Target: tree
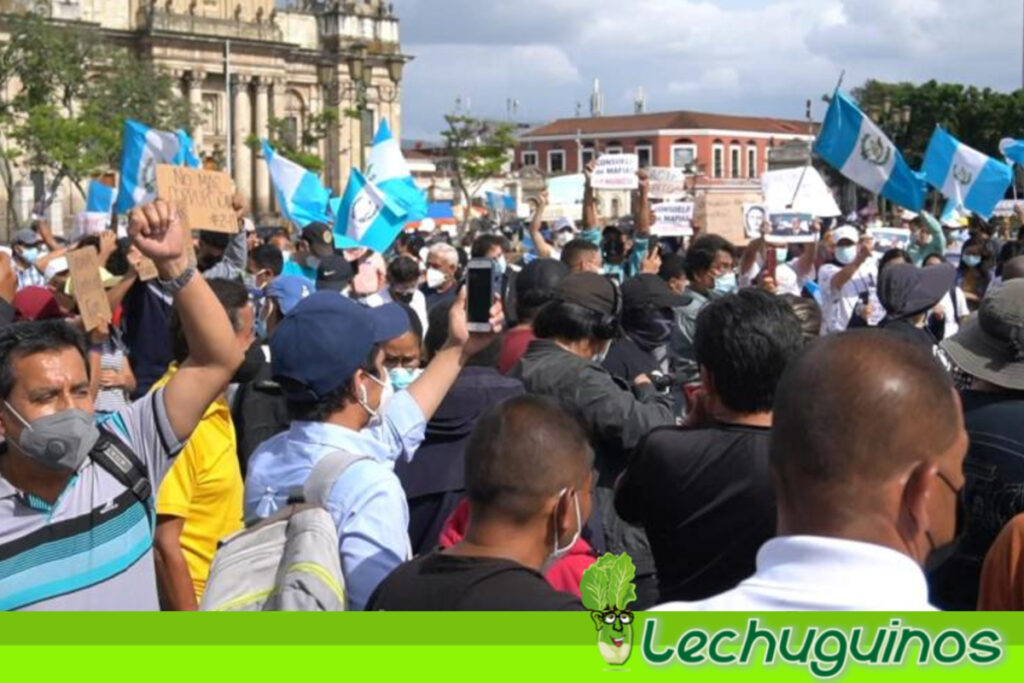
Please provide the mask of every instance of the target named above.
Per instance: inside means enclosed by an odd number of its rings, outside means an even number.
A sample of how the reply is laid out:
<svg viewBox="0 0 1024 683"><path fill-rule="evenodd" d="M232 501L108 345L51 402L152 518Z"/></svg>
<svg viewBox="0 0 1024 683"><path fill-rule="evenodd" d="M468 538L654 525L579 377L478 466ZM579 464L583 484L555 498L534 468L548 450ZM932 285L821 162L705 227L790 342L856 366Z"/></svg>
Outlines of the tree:
<svg viewBox="0 0 1024 683"><path fill-rule="evenodd" d="M468 224L473 197L480 189L485 181L501 173L511 157L511 151L516 143L513 124L499 123L458 115L448 115L444 118L449 128L442 133L445 141L446 154L451 164L455 183L466 208L463 221L464 225Z"/></svg>
<svg viewBox="0 0 1024 683"><path fill-rule="evenodd" d="M279 118L271 117L268 121L268 141L277 153L318 175L323 170L324 162L318 151L319 143L327 137L332 127L338 124L338 109L328 107L319 113L310 115L306 118L301 137L295 129L296 123L293 118ZM246 142L254 151L258 151L261 142L257 135L253 134L247 138Z"/></svg>

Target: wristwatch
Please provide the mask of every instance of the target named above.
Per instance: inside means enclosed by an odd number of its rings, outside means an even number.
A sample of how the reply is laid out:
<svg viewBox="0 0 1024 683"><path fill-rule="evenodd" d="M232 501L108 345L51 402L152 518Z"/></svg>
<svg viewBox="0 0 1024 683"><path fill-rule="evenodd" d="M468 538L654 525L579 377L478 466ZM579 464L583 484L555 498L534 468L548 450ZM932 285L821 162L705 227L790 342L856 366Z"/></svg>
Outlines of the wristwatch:
<svg viewBox="0 0 1024 683"><path fill-rule="evenodd" d="M158 279L158 283L163 290L172 296L177 294L181 289L185 287L196 274L196 269L193 265L189 265L179 276L171 280L166 280Z"/></svg>

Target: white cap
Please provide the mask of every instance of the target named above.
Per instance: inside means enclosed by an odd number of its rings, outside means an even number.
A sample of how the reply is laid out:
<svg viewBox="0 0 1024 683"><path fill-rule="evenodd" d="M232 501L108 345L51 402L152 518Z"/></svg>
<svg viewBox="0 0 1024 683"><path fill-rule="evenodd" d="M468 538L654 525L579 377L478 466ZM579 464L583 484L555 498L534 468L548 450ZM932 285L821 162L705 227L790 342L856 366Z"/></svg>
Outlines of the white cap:
<svg viewBox="0 0 1024 683"><path fill-rule="evenodd" d="M837 243L843 240L848 240L855 243L859 241L860 237L860 233L854 226L844 225L831 231L835 242Z"/></svg>
<svg viewBox="0 0 1024 683"><path fill-rule="evenodd" d="M919 214L910 210L904 209L901 213L901 220L906 221L912 221L918 218Z"/></svg>
<svg viewBox="0 0 1024 683"><path fill-rule="evenodd" d="M795 271L789 266L785 264L780 264L776 266L775 275L776 293L799 295L798 277Z"/></svg>
<svg viewBox="0 0 1024 683"><path fill-rule="evenodd" d="M47 283L54 277L69 270L67 258L62 256L51 260L47 265L44 272L44 279Z"/></svg>

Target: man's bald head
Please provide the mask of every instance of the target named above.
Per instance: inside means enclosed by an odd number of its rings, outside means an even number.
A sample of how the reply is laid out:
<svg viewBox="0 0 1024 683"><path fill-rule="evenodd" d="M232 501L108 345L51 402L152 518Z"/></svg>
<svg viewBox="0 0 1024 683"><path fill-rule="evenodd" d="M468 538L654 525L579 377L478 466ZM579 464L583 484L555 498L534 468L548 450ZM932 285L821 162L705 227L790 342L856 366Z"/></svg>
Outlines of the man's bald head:
<svg viewBox="0 0 1024 683"><path fill-rule="evenodd" d="M775 396L771 455L781 510L796 518L815 518L823 524L838 523L882 506L879 497L883 484L890 483L918 462L934 462L955 443L963 429L959 405L950 377L929 352L918 345L880 330L861 330L822 338L787 367Z"/></svg>
<svg viewBox="0 0 1024 683"><path fill-rule="evenodd" d="M1004 282L1016 279L1024 278L1024 254L1013 258L1006 262L1002 268L1002 279Z"/></svg>

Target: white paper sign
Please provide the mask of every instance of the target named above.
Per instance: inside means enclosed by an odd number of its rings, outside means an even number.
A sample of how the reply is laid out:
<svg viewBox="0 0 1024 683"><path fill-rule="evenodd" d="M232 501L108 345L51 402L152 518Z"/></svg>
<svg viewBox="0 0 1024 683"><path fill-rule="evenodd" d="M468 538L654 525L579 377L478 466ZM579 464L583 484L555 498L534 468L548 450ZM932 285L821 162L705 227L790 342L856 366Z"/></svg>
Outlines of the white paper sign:
<svg viewBox="0 0 1024 683"><path fill-rule="evenodd" d="M693 202L664 202L652 206L652 210L655 216L655 221L651 229L652 234L666 237L689 236L693 235L692 223L694 215L695 206Z"/></svg>
<svg viewBox="0 0 1024 683"><path fill-rule="evenodd" d="M547 182L548 204L542 218L549 221L565 217L574 220L582 219L582 206L585 182L585 177L582 173L551 178Z"/></svg>
<svg viewBox="0 0 1024 683"><path fill-rule="evenodd" d="M999 217L1006 217L1013 216L1015 206L1019 206L1024 207L1024 201L1016 200L1002 200L997 203L992 215Z"/></svg>
<svg viewBox="0 0 1024 683"><path fill-rule="evenodd" d="M879 255L883 254L890 249L896 248L905 250L910 245L911 235L911 230L892 227L881 227L879 228L869 228L866 233L874 239L873 251Z"/></svg>
<svg viewBox="0 0 1024 683"><path fill-rule="evenodd" d="M821 218L842 215L832 194L817 170L812 167L803 167L766 172L761 177L762 191L770 213L802 213Z"/></svg>
<svg viewBox="0 0 1024 683"><path fill-rule="evenodd" d="M648 177L648 196L652 199L678 199L684 196L686 192L685 184L686 178L682 169L667 167L652 167L647 169Z"/></svg>
<svg viewBox="0 0 1024 683"><path fill-rule="evenodd" d="M638 156L634 154L605 154L599 157L592 179L592 188L602 190L632 190L638 188L639 182L637 171L639 167Z"/></svg>
<svg viewBox="0 0 1024 683"><path fill-rule="evenodd" d="M815 233L813 225L813 217L808 213L782 212L770 214L770 226L765 238L774 243L788 243L813 242L815 238Z"/></svg>
<svg viewBox="0 0 1024 683"><path fill-rule="evenodd" d="M71 234L69 238L71 242L76 242L87 236L101 233L109 228L111 214L98 212L80 212L75 215L74 223Z"/></svg>
<svg viewBox="0 0 1024 683"><path fill-rule="evenodd" d="M761 237L762 228L770 219L770 215L767 207L763 204L749 203L744 203L743 210L745 233L748 238L755 239Z"/></svg>

